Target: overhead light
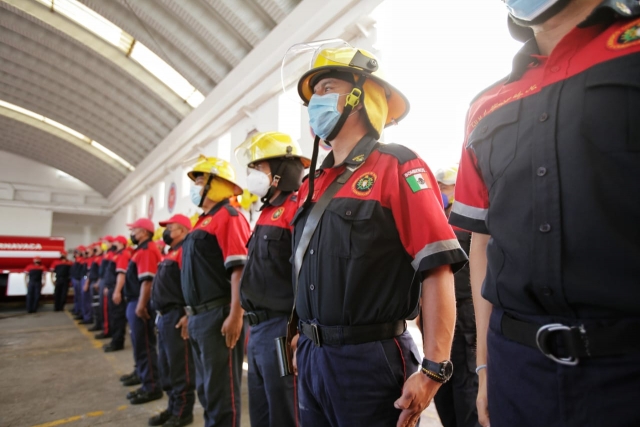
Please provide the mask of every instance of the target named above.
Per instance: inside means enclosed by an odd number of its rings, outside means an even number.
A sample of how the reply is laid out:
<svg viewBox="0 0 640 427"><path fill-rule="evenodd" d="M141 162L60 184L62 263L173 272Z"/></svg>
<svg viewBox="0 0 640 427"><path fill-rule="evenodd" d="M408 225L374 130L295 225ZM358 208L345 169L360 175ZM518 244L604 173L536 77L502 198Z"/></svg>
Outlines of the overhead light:
<svg viewBox="0 0 640 427"><path fill-rule="evenodd" d="M138 63L167 86L188 104L195 108L204 100L204 96L179 73L162 59L141 43L123 30L88 7L75 0L36 0L48 7L54 12L58 12L116 47Z"/></svg>
<svg viewBox="0 0 640 427"><path fill-rule="evenodd" d="M92 146L101 151L113 159L117 161L127 168L131 171L135 170L135 168L129 163L121 157L116 154L99 143L93 140L92 139L91 144Z"/></svg>
<svg viewBox="0 0 640 427"><path fill-rule="evenodd" d="M135 170L135 167L119 156L99 143L90 139L90 138L81 133L58 122L36 113L5 101L0 100L0 106L38 120L81 140L99 150L118 162L131 171Z"/></svg>

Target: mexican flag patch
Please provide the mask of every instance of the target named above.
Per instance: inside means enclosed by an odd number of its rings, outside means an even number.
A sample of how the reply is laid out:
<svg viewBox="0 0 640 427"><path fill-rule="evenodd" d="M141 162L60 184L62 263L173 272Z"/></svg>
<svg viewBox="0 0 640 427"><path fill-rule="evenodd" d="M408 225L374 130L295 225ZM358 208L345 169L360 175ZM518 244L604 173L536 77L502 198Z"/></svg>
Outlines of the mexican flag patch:
<svg viewBox="0 0 640 427"><path fill-rule="evenodd" d="M406 180L409 186L414 193L429 188L426 179L426 171L422 168L418 168L407 172L404 175Z"/></svg>

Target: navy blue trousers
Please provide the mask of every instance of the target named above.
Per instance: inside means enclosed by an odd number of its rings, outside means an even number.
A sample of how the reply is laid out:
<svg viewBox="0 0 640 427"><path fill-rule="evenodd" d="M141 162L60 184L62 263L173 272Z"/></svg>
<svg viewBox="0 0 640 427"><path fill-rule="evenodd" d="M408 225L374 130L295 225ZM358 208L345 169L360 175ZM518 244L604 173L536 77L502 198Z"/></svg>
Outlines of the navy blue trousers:
<svg viewBox="0 0 640 427"><path fill-rule="evenodd" d="M176 329L175 325L178 323L183 314L182 310L176 309L158 317L157 325L158 331L158 362L163 390L168 394L168 409L174 416L184 417L192 413L195 400L195 384L196 378L190 342L181 338L181 329Z"/></svg>
<svg viewBox="0 0 640 427"><path fill-rule="evenodd" d="M115 286L110 289L107 297L108 307L108 324L107 328L108 332L112 337L111 343L113 346L120 347L124 345L127 319L126 314L127 303L123 299L120 304L115 304L112 299L115 288Z"/></svg>
<svg viewBox="0 0 640 427"><path fill-rule="evenodd" d="M149 303L147 309L151 317L148 321L138 317L135 312L138 300L128 301L126 314L130 326L134 360L137 373L142 382L141 390L148 392L154 392L161 391L161 384L159 376L158 365L157 361L156 338L154 327L155 313L151 308Z"/></svg>
<svg viewBox="0 0 640 427"><path fill-rule="evenodd" d="M29 282L27 287L26 304L26 308L28 313L33 313L37 312L41 290L42 285L41 282Z"/></svg>
<svg viewBox="0 0 640 427"><path fill-rule="evenodd" d="M224 337L220 333L224 321L229 313L229 306L223 306L206 312L189 317L188 327L196 371L196 387L199 400L204 409L205 427L240 427L241 403L240 387L242 374L242 365L244 353L244 329L234 349L227 348Z"/></svg>
<svg viewBox="0 0 640 427"><path fill-rule="evenodd" d="M97 298L97 306L94 310L94 314L95 326L103 330L104 332L104 322L106 317L104 312L105 308L104 303L106 299L104 293L105 286L103 284L101 279L97 291L93 290L94 294L94 302Z"/></svg>
<svg viewBox="0 0 640 427"><path fill-rule="evenodd" d="M70 279L73 287L74 293L73 314L78 315L82 313L82 300L81 279Z"/></svg>
<svg viewBox="0 0 640 427"><path fill-rule="evenodd" d="M394 407L394 402L401 396L403 384L409 376L417 371L421 360L416 345L408 331L393 339L354 345L333 346L325 345L318 347L304 335L300 337L297 353L298 381L298 390L301 425L305 427L351 427L355 426L380 427L396 426L401 411Z"/></svg>
<svg viewBox="0 0 640 427"><path fill-rule="evenodd" d="M577 366L560 365L546 357L538 350L509 340L501 334L500 324L503 313L500 309L494 308L491 317L487 341L488 345L488 391L490 423L492 427L603 427L613 427L640 426L640 411L637 406L640 401L640 353L611 357L587 358L581 360ZM583 323L587 331L594 322L524 316L516 317L541 324L556 322L571 324Z"/></svg>
<svg viewBox="0 0 640 427"><path fill-rule="evenodd" d="M66 303L68 292L69 285L69 281L63 281L55 284L54 295L54 311L62 311Z"/></svg>
<svg viewBox="0 0 640 427"><path fill-rule="evenodd" d="M247 350L248 360L249 413L252 427L294 427L298 425L298 413L295 377L291 375L283 378L280 375L276 349L275 339L286 335L287 317L272 318L255 326L251 326Z"/></svg>
<svg viewBox="0 0 640 427"><path fill-rule="evenodd" d="M92 295L91 285L88 286L88 290L84 292L84 287L88 280L88 279L84 278L81 282L82 296L82 310L83 320L86 322L91 322L93 318Z"/></svg>

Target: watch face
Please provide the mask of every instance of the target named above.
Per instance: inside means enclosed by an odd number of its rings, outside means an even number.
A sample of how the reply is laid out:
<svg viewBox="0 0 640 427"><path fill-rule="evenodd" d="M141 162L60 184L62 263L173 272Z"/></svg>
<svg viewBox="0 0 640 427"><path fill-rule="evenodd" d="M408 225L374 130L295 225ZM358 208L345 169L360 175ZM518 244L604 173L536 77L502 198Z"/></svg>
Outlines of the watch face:
<svg viewBox="0 0 640 427"><path fill-rule="evenodd" d="M451 361L446 360L441 363L441 375L444 377L445 381L450 379L453 373L453 365Z"/></svg>

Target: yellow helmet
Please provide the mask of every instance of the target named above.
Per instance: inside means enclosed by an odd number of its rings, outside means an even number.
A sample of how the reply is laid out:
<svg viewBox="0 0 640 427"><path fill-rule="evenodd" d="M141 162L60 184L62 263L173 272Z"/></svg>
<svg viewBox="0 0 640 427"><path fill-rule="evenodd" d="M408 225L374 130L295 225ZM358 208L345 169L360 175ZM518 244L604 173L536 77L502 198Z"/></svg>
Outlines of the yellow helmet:
<svg viewBox="0 0 640 427"><path fill-rule="evenodd" d="M458 170L458 164L452 165L446 168L440 169L436 171L435 176L437 181L446 185L452 185L456 183L457 176Z"/></svg>
<svg viewBox="0 0 640 427"><path fill-rule="evenodd" d="M350 46L346 42L342 42L342 46L325 48L320 45L315 56L311 69L304 73L298 82L298 92L306 106L314 92L313 87L323 75L333 72L343 72L352 73L356 83L362 76L366 77L362 90L364 94L363 99L365 112L372 128L380 135L384 127L395 124L404 118L409 110L409 101L402 93L384 80L378 66L378 62L374 55L368 51Z"/></svg>
<svg viewBox="0 0 640 427"><path fill-rule="evenodd" d="M240 145L235 150L236 157L239 163L252 167L254 163L265 160L283 157L292 158L292 157L299 158L304 167L308 168L310 164L310 159L302 155L302 151L298 143L292 140L290 136L279 132L272 131L270 132L262 132L254 134L249 137Z"/></svg>
<svg viewBox="0 0 640 427"><path fill-rule="evenodd" d="M193 182L196 179L195 174L197 173L212 174L216 177L233 185L233 192L236 196L242 194L243 190L236 182L235 177L235 172L232 166L228 161L214 157L207 157L203 155L200 155L192 170L188 172L188 176Z"/></svg>

